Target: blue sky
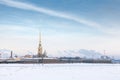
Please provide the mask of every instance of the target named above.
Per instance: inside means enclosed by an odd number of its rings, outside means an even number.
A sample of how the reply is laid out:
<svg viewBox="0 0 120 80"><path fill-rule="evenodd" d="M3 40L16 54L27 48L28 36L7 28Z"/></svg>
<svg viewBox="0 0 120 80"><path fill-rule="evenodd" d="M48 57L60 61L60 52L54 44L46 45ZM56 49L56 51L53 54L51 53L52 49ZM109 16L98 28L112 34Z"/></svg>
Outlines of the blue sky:
<svg viewBox="0 0 120 80"><path fill-rule="evenodd" d="M120 1L118 0L68 0L18 0L0 0L0 38L1 36L0 43L0 48L3 49L3 48L13 50L17 53L24 53L24 51L31 51L37 53L38 42L39 30L42 32L42 40L43 48L46 49L49 54L54 54L58 51L67 50L75 50L84 49L95 50L99 52L103 53L103 50L106 50L108 54L119 54L120 52L119 48L120 46L120 42L119 44L120 38L119 39L120 31L120 26L119 28L120 22Z"/></svg>

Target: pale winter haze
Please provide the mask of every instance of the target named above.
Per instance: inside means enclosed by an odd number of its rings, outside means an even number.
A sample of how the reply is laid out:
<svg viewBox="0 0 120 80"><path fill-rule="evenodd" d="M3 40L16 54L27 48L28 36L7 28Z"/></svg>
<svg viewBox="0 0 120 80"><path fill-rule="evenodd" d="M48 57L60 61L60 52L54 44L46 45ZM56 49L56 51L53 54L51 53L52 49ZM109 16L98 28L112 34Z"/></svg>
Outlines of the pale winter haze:
<svg viewBox="0 0 120 80"><path fill-rule="evenodd" d="M69 0L71 1L64 0L0 0L0 49L5 49L12 50L16 53L19 54L23 54L27 52L31 52L36 54L37 52L39 37L39 30L42 34L42 45L44 50L46 49L47 53L50 55L56 55L61 52L68 51L68 53L71 49L75 53L82 49L89 51L94 50L93 52L102 53L103 55L103 51L106 50L106 54L109 55L120 55L120 36L119 38L120 32L120 5L120 1L118 0Z"/></svg>

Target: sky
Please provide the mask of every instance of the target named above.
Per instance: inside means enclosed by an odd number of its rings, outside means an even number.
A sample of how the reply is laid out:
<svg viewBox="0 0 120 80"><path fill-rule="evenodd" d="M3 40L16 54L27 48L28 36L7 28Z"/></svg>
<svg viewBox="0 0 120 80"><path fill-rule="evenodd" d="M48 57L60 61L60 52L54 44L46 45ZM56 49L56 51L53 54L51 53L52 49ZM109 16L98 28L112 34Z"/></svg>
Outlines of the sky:
<svg viewBox="0 0 120 80"><path fill-rule="evenodd" d="M83 49L90 50L94 50L101 53L105 50L106 54L113 55L120 55L120 36L119 38L120 32L120 4L119 6L120 2L119 0L0 0L0 49L7 49L12 50L16 53L21 54L27 52L25 51L30 52L37 53L38 44L39 40L39 32L41 32L42 36L42 43L43 49L47 51L48 54L53 54L53 55L60 51L69 50L78 50Z"/></svg>

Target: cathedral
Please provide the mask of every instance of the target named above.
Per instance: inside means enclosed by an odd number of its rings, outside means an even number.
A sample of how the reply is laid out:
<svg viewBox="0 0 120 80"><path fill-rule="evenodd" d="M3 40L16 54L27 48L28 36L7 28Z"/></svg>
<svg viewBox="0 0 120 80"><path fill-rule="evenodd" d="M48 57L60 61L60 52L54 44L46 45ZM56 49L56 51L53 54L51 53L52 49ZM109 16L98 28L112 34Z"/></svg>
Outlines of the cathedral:
<svg viewBox="0 0 120 80"><path fill-rule="evenodd" d="M41 32L39 35L39 43L38 48L38 52L37 56L38 58L47 57L46 52L45 50L43 54L43 50L41 40Z"/></svg>
<svg viewBox="0 0 120 80"><path fill-rule="evenodd" d="M41 32L39 35L39 42L38 51L38 55L36 56L41 57L42 57L43 53L42 55L42 50L41 37Z"/></svg>

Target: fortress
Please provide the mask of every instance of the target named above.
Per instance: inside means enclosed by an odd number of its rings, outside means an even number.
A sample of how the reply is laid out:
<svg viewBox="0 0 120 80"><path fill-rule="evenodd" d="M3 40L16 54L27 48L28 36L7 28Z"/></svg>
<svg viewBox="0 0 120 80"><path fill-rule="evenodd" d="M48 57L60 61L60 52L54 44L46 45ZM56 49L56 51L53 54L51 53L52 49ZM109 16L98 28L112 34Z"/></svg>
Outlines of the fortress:
<svg viewBox="0 0 120 80"><path fill-rule="evenodd" d="M90 59L78 57L48 57L46 51L43 52L43 50L41 40L41 34L40 32L39 37L38 52L35 56L26 55L26 57L14 57L13 59L13 54L12 50L11 53L9 54L11 54L9 58L7 59L0 59L0 63L112 63L112 60L109 58L94 59Z"/></svg>

